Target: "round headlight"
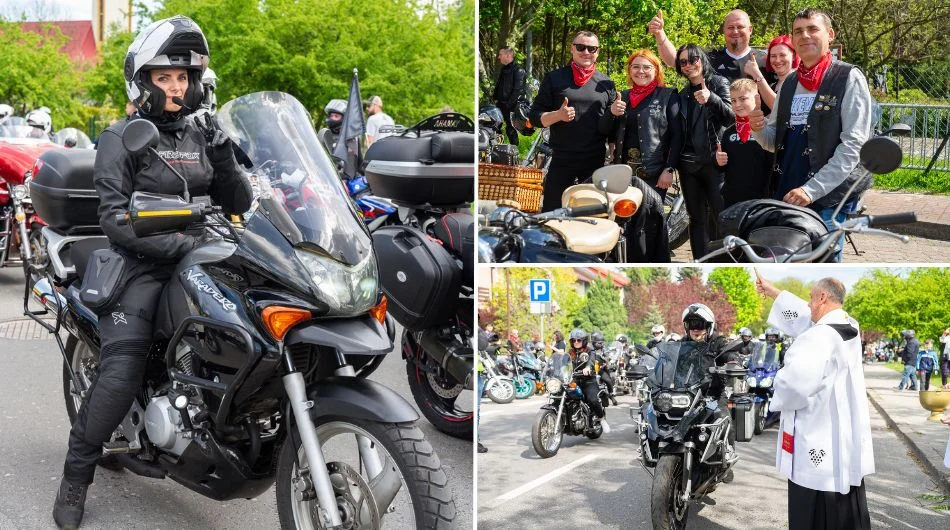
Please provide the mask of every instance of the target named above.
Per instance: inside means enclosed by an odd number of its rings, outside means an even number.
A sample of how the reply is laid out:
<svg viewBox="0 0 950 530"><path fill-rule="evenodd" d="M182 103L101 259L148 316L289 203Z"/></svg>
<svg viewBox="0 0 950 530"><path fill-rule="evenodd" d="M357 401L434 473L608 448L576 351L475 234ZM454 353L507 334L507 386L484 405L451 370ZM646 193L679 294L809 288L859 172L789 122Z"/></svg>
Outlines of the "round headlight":
<svg viewBox="0 0 950 530"><path fill-rule="evenodd" d="M762 380L760 385L759 386L764 388L771 387L773 383L773 378L771 377L767 377Z"/></svg>
<svg viewBox="0 0 950 530"><path fill-rule="evenodd" d="M749 376L746 381L749 387L752 388L756 387L756 380L754 376Z"/></svg>
<svg viewBox="0 0 950 530"><path fill-rule="evenodd" d="M557 378L550 378L546 383L546 389L549 394L554 394L559 393L562 389L563 385L561 380Z"/></svg>
<svg viewBox="0 0 950 530"><path fill-rule="evenodd" d="M25 185L17 185L13 187L13 195L18 201L22 201L27 195L28 191Z"/></svg>
<svg viewBox="0 0 950 530"><path fill-rule="evenodd" d="M664 392L657 395L653 400L654 407L656 411L662 412L666 412L670 410L672 406L672 395L666 392Z"/></svg>

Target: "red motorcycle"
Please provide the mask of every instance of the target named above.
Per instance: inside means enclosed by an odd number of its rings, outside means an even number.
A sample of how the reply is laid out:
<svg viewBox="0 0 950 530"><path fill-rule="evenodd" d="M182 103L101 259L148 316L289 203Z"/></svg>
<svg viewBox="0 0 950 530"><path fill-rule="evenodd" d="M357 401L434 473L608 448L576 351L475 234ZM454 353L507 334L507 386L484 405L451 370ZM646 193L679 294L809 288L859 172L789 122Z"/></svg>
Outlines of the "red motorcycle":
<svg viewBox="0 0 950 530"><path fill-rule="evenodd" d="M0 129L0 266L21 265L26 269L26 264L31 262L40 266L45 263L46 259L42 237L42 227L47 224L36 214L29 196L28 180L35 171L38 157L47 150L58 147L41 130L25 125L11 125L7 122Z"/></svg>

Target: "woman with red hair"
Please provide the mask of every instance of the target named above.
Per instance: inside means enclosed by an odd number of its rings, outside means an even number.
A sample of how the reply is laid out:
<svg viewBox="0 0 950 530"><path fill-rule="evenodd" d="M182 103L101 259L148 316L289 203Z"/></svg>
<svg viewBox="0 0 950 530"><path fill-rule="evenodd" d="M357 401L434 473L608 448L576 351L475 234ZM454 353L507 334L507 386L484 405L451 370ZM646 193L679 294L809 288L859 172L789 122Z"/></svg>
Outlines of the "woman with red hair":
<svg viewBox="0 0 950 530"><path fill-rule="evenodd" d="M619 92L608 113L601 117L601 133L606 134L609 142L617 144L613 156L613 163L630 165L635 175L644 180L663 197L673 181L673 168L677 167L682 143L682 132L676 120L679 112L679 100L676 89L665 87L660 59L651 50L641 49L633 52L626 62L627 79L631 89Z"/></svg>
<svg viewBox="0 0 950 530"><path fill-rule="evenodd" d="M780 35L772 40L768 46L765 71L776 74L777 81L770 86L754 61L748 61L745 66L745 72L757 83L758 91L765 106L772 108L781 86L788 74L797 68L799 64L799 58L795 52L790 37L786 35Z"/></svg>

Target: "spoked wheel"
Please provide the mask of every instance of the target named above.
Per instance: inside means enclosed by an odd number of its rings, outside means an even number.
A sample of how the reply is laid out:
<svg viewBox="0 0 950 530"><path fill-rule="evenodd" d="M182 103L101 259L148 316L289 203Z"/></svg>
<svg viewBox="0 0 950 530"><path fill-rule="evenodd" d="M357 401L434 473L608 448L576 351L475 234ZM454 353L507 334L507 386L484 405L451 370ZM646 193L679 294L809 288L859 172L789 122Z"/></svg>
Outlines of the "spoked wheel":
<svg viewBox="0 0 950 530"><path fill-rule="evenodd" d="M682 500L683 486L682 476L683 470L681 455L673 454L663 454L660 458L656 468L652 486L651 499L652 525L655 530L682 530L686 528L689 507L688 502Z"/></svg>
<svg viewBox="0 0 950 530"><path fill-rule="evenodd" d="M494 379L494 383L486 392L489 398L496 403L501 404L509 403L515 399L515 388L512 380L500 379Z"/></svg>
<svg viewBox="0 0 950 530"><path fill-rule="evenodd" d="M316 428L345 529L452 529L456 511L455 504L439 459L420 430L411 423L389 424L346 418L322 418L317 421ZM328 528L322 518L307 457L303 447L292 442L289 436L280 450L276 481L276 493L278 513L282 529L309 530ZM382 472L370 477L361 458L357 440L358 435L369 439L371 451L382 465Z"/></svg>
<svg viewBox="0 0 950 530"><path fill-rule="evenodd" d="M98 373L99 365L99 352L92 349L84 342L71 335L67 339L65 349L70 361L70 367L63 366L63 385L66 409L70 426L74 423L83 402L82 398L73 386L70 370L76 373L87 389L91 389L93 383ZM123 468L115 455L105 455L99 458L98 464L102 467L113 470L118 470Z"/></svg>
<svg viewBox="0 0 950 530"><path fill-rule="evenodd" d="M471 441L473 436L473 421L474 417L472 393L464 389L463 385L439 367L433 367L434 373L426 369L428 356L422 347L418 345L409 333L404 333L402 347L408 361L406 366L410 389L415 402L426 418L431 423L440 431L454 437Z"/></svg>
<svg viewBox="0 0 950 530"><path fill-rule="evenodd" d="M563 440L563 431L560 425L557 424L557 418L555 413L546 409L542 409L537 415L532 428L532 443L537 454L543 458L548 458L556 455Z"/></svg>
<svg viewBox="0 0 950 530"><path fill-rule="evenodd" d="M518 399L525 399L532 396L536 390L534 381L524 376L518 376L513 381L515 389L515 397Z"/></svg>
<svg viewBox="0 0 950 530"><path fill-rule="evenodd" d="M767 414L765 401L760 403L755 403L755 423L753 432L757 435L762 434L766 427L766 422Z"/></svg>

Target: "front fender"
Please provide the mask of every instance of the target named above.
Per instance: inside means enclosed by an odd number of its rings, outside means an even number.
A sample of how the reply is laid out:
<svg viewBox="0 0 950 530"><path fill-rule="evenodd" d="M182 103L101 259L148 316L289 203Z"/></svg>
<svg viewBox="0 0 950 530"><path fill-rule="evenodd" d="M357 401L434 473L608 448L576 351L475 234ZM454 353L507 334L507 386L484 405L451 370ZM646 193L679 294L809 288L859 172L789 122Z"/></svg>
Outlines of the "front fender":
<svg viewBox="0 0 950 530"><path fill-rule="evenodd" d="M339 416L386 423L413 422L419 420L419 415L409 402L398 393L375 381L360 378L335 376L321 380L307 391L308 397L315 402L310 411L311 417L314 421L323 416Z"/></svg>

